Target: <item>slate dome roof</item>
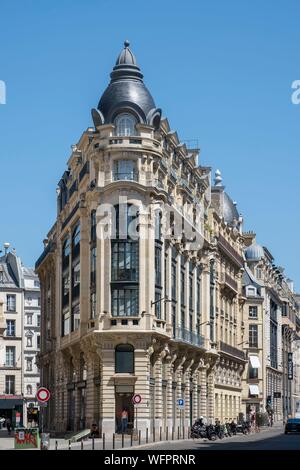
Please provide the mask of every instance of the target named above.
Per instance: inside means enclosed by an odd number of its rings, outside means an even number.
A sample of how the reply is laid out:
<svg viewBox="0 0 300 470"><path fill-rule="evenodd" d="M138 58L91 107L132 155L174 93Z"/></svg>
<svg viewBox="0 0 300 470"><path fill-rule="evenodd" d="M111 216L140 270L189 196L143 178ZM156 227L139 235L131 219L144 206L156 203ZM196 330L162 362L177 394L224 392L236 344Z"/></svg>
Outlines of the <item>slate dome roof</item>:
<svg viewBox="0 0 300 470"><path fill-rule="evenodd" d="M255 243L246 248L245 252L245 256L247 260L260 260L263 256L264 258L264 251L262 247L262 246L259 245Z"/></svg>
<svg viewBox="0 0 300 470"><path fill-rule="evenodd" d="M121 112L133 112L140 123L147 123L155 127L159 124L161 115L161 110L156 108L154 101L149 91L143 81L143 75L138 65L135 57L133 53L129 48L129 41L124 41L124 48L119 55L115 65L110 75L111 79L99 102L97 109L92 110L92 113L95 125L112 123L117 114Z"/></svg>
<svg viewBox="0 0 300 470"><path fill-rule="evenodd" d="M235 204L225 191L224 193L224 199L223 214L225 222L226 222L230 225L232 225L234 221L235 218L237 223L239 219L239 214Z"/></svg>

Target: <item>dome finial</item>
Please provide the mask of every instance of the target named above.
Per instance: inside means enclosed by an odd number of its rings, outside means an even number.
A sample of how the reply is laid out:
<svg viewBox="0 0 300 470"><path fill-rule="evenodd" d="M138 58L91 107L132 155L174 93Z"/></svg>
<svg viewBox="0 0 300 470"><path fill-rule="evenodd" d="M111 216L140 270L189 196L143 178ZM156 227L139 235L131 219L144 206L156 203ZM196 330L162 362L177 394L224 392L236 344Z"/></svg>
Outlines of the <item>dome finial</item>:
<svg viewBox="0 0 300 470"><path fill-rule="evenodd" d="M126 47L127 49L130 45L130 43L127 38L124 42L125 49Z"/></svg>
<svg viewBox="0 0 300 470"><path fill-rule="evenodd" d="M222 186L222 178L221 173L219 169L217 169L215 173L215 178L214 180L215 186Z"/></svg>

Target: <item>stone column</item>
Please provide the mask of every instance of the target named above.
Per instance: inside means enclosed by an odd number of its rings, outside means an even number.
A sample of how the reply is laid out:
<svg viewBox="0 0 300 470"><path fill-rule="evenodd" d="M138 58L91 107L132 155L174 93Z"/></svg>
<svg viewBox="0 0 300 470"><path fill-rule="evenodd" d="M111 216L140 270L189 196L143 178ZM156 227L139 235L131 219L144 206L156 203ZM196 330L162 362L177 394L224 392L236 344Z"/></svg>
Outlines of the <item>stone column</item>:
<svg viewBox="0 0 300 470"><path fill-rule="evenodd" d="M100 394L101 398L101 406L102 426L102 431L110 435L115 432L115 384L112 378L115 372L115 360L114 355L115 353L113 344L104 343L102 349L98 347L97 352L100 356L101 364L101 385L100 383L101 390Z"/></svg>
<svg viewBox="0 0 300 470"><path fill-rule="evenodd" d="M208 386L207 395L207 399L208 397L207 404L207 416L209 420L213 420L215 416L214 405L214 373L213 369L209 369L207 375L207 388Z"/></svg>
<svg viewBox="0 0 300 470"><path fill-rule="evenodd" d="M148 369L149 355L146 349L141 347L143 345L138 345L135 349L135 375L137 376L137 380L135 384L134 392L141 395L142 399L141 405L139 405L137 409L138 423L138 430L142 430L141 431L144 436L146 428L150 429L150 411L149 402L150 398L149 381L148 376L149 374ZM135 424L136 427L136 421Z"/></svg>
<svg viewBox="0 0 300 470"><path fill-rule="evenodd" d="M200 368L199 372L200 384L200 410L198 410L200 416L202 416L208 418L207 411L207 381L206 383L207 370L205 366L204 365Z"/></svg>
<svg viewBox="0 0 300 470"><path fill-rule="evenodd" d="M155 418L154 416L155 422L155 426L158 431L161 425L162 427L162 362L160 354L157 354L155 363L154 367L155 381Z"/></svg>

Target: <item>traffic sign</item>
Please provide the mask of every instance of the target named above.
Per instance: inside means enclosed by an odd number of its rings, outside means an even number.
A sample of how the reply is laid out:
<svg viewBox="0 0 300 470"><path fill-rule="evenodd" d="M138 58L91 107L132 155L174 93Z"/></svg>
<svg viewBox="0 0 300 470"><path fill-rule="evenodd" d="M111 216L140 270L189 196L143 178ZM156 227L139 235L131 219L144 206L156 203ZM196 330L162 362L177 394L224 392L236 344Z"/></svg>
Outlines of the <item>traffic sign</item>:
<svg viewBox="0 0 300 470"><path fill-rule="evenodd" d="M38 401L43 403L47 402L50 398L50 392L47 388L43 387L42 387L37 390L36 397Z"/></svg>
<svg viewBox="0 0 300 470"><path fill-rule="evenodd" d="M181 398L177 400L177 404L179 407L179 408L183 409L185 405L185 400Z"/></svg>
<svg viewBox="0 0 300 470"><path fill-rule="evenodd" d="M135 394L134 396L133 394L132 401L134 405L136 405L140 404L142 400L142 399L141 395L137 394Z"/></svg>

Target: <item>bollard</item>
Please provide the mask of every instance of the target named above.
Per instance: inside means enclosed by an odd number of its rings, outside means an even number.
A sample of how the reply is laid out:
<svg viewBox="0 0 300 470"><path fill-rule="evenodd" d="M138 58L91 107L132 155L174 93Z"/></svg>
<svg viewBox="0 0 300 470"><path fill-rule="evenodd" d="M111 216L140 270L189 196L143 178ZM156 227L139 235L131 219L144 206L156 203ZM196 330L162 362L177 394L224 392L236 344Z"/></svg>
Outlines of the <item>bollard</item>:
<svg viewBox="0 0 300 470"><path fill-rule="evenodd" d="M191 434L191 430L189 426L188 429L188 436L186 437L190 438Z"/></svg>
<svg viewBox="0 0 300 470"><path fill-rule="evenodd" d="M160 427L160 434L159 439L161 442L162 438L162 427Z"/></svg>
<svg viewBox="0 0 300 470"><path fill-rule="evenodd" d="M122 448L124 448L124 431L122 434Z"/></svg>
<svg viewBox="0 0 300 470"><path fill-rule="evenodd" d="M58 443L56 439L55 444L55 450L59 449L58 448Z"/></svg>
<svg viewBox="0 0 300 470"><path fill-rule="evenodd" d="M179 441L180 438L180 428L178 425L177 432L178 430L177 435Z"/></svg>
<svg viewBox="0 0 300 470"><path fill-rule="evenodd" d="M103 450L105 450L105 434L104 432L102 436L103 444Z"/></svg>
<svg viewBox="0 0 300 470"><path fill-rule="evenodd" d="M153 428L153 442L155 443L156 436L155 435L155 428Z"/></svg>
<svg viewBox="0 0 300 470"><path fill-rule="evenodd" d="M166 441L168 441L168 425L166 428Z"/></svg>
<svg viewBox="0 0 300 470"><path fill-rule="evenodd" d="M83 450L83 440L81 440L81 450Z"/></svg>
<svg viewBox="0 0 300 470"><path fill-rule="evenodd" d="M175 430L174 432L174 427L172 427L172 440L174 440L174 436Z"/></svg>
<svg viewBox="0 0 300 470"><path fill-rule="evenodd" d="M113 433L113 450L115 450L115 433Z"/></svg>
<svg viewBox="0 0 300 470"><path fill-rule="evenodd" d="M183 426L183 439L185 439L185 426Z"/></svg>
<svg viewBox="0 0 300 470"><path fill-rule="evenodd" d="M141 445L141 430L139 430L138 439L138 444Z"/></svg>
<svg viewBox="0 0 300 470"><path fill-rule="evenodd" d="M146 444L148 444L148 428L146 428Z"/></svg>
<svg viewBox="0 0 300 470"><path fill-rule="evenodd" d="M68 449L69 450L71 450L71 440L69 440Z"/></svg>
<svg viewBox="0 0 300 470"><path fill-rule="evenodd" d="M130 439L130 445L132 448L133 442L133 432L131 432Z"/></svg>
<svg viewBox="0 0 300 470"><path fill-rule="evenodd" d="M95 439L93 435L92 440L92 450L96 449L95 448Z"/></svg>

